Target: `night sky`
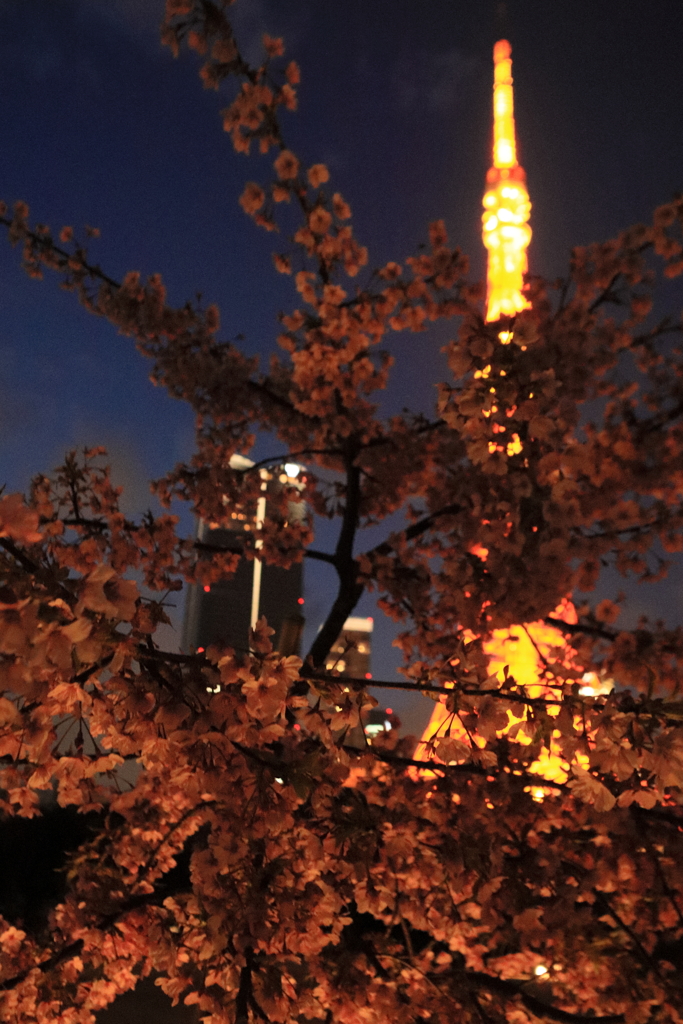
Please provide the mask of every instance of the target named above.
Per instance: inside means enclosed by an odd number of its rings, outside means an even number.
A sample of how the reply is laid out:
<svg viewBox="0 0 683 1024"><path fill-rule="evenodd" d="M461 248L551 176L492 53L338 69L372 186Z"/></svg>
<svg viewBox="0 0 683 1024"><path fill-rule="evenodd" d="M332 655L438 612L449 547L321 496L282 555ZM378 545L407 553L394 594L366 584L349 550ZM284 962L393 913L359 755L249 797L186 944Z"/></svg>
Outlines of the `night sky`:
<svg viewBox="0 0 683 1024"><path fill-rule="evenodd" d="M238 0L234 8L237 31L248 54L257 55L262 32L284 36L288 52L301 66L300 112L285 117L285 137L307 164L323 161L353 210L356 235L370 250L370 267L405 258L426 238L428 221L444 216L452 241L471 255L473 276L481 276L485 263L479 234L484 175L490 159L492 63L491 46L501 31L512 41L518 143L532 202L531 270L553 278L565 270L570 246L605 239L683 189L683 7L679 0L518 0L510 0L503 23L494 0ZM295 306L292 283L272 270L273 237L257 230L236 203L246 179L268 180L271 162L234 155L218 114L226 99L201 89L194 54L175 59L157 41L163 0L0 0L0 199L28 201L32 218L59 227L93 225L102 231L90 254L110 275L162 272L172 303L181 304L198 293L221 307L224 337L244 334L246 351L266 355L274 348L278 312ZM26 488L33 473L52 470L70 447L103 444L109 449L116 482L125 486L125 511L136 513L151 504L147 484L193 452L192 412L149 383L146 362L106 322L90 317L54 280L29 281L5 238L0 246L0 479L10 491ZM440 348L448 335L441 331L388 339L398 363L384 408L432 407L435 383L445 373ZM309 633L318 628L331 599L332 578L319 565L307 574L306 607ZM391 679L397 661L392 626L376 618L374 675ZM670 579L668 607L679 621L683 612L677 580ZM276 453L264 438L257 456ZM374 614L369 598L357 611Z"/></svg>

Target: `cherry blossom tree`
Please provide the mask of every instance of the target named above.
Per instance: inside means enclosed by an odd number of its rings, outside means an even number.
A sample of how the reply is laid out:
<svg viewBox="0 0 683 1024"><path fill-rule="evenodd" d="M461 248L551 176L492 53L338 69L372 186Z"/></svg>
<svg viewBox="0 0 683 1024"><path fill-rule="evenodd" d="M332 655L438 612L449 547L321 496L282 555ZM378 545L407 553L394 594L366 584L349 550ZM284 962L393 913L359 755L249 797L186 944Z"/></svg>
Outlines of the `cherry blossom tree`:
<svg viewBox="0 0 683 1024"><path fill-rule="evenodd" d="M683 357L680 320L652 314L655 287L683 270L683 200L659 207L652 223L572 253L568 275L561 281L528 280L529 310L494 324L484 323L481 287L468 281L467 257L449 246L442 221L429 226L429 249L369 272L369 255L353 234L350 206L330 182L328 168L288 149L282 116L296 109L299 67L285 58L283 41L265 36L263 63L248 63L232 30L227 0L167 0L162 42L197 51L204 87L231 92L221 118L237 152L271 154L271 179L247 184L239 202L259 227L279 232L275 269L292 277L297 296L276 337L280 351L265 371L221 336L218 309L193 303L171 309L160 277L112 279L65 227L56 239L20 202L0 218L30 275L55 277L93 314L106 318L150 360L154 381L191 405L197 416L196 453L154 485L163 504L182 499L207 520L225 524L233 511L253 515L263 469L286 458L305 461L307 516L287 518L300 492L284 486L267 521L251 531L247 554L284 567L307 557L333 565L338 583L325 623L304 659L276 651L264 620L252 632L249 651L170 652L155 639L169 592L230 577L238 556L178 536L174 514L126 519L99 449L68 457L57 474L36 476L30 494L0 497L0 805L5 823L41 816L41 792L86 823L67 859L63 891L39 921L0 920L0 1020L81 1024L152 972L167 995L196 1007L206 1022L478 1022L681 1022L683 938L683 702L680 696L683 631L643 621L636 630L618 629L618 601L568 606L567 595L593 588L603 566L650 583L666 573L666 555L683 547ZM372 685L404 688L440 706L442 724L422 747L393 730L356 745L349 738L373 702L364 679L342 678L324 665L343 623L367 590L400 625L405 681ZM376 393L388 385L392 363L382 339L445 319L453 324L449 368L433 415L379 416ZM535 684L490 669L485 645L492 632L548 624L557 640L541 646ZM278 438L278 451L249 470L229 467L232 454L249 452L259 431ZM335 550L315 548L315 516L339 521ZM401 511L405 522L373 547L363 547L363 528L395 520Z"/></svg>

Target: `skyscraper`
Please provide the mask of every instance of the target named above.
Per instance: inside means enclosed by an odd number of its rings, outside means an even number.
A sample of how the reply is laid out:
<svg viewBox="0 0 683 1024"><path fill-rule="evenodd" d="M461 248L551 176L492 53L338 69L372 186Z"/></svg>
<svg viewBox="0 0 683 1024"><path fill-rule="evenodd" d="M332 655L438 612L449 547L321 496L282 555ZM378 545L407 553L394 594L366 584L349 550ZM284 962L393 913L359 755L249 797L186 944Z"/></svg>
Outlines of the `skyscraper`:
<svg viewBox="0 0 683 1024"><path fill-rule="evenodd" d="M371 680L371 644L374 621L372 617L351 616L347 619L337 640L331 649L325 663L325 669L342 677ZM390 730L392 726L389 720L393 710L379 706L363 712L363 725L350 729L344 740L348 745L363 748L377 733Z"/></svg>
<svg viewBox="0 0 683 1024"><path fill-rule="evenodd" d="M325 667L328 671L336 670L340 675L354 678L371 678L370 667L373 621L372 617L351 616L347 619L337 641L331 650L326 660Z"/></svg>
<svg viewBox="0 0 683 1024"><path fill-rule="evenodd" d="M263 615L275 632L272 642L284 653L297 653L302 625L302 564L298 563L286 569L264 563L257 557L252 560L242 557L233 576L223 581L204 586L196 584L189 587L186 603L182 642L183 649L188 652L204 649L211 644L228 645L239 651L247 651L250 630ZM233 512L230 527L212 525L200 520L197 529L198 542L237 552L244 551L246 535L268 517L268 495L284 484L302 489L301 466L289 463L274 470L260 470L262 495L254 509L241 512ZM232 456L231 467L237 469L249 469L254 463L241 456ZM304 503L291 503L291 515L300 517L304 515Z"/></svg>

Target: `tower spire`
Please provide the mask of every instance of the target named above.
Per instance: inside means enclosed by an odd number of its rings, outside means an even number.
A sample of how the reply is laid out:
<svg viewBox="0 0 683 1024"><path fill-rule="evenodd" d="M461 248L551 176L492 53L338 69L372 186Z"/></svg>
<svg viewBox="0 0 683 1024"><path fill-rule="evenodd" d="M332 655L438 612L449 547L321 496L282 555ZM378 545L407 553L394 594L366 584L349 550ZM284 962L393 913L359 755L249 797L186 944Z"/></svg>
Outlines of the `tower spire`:
<svg viewBox="0 0 683 1024"><path fill-rule="evenodd" d="M498 321L502 315L513 315L530 305L522 294L523 276L528 267L526 251L531 238L531 230L528 224L531 206L526 186L526 173L517 161L513 98L511 47L507 40L501 39L495 44L493 52L494 66L493 109L494 114L493 163L486 176L486 190L483 200L483 240L488 252L486 321Z"/></svg>

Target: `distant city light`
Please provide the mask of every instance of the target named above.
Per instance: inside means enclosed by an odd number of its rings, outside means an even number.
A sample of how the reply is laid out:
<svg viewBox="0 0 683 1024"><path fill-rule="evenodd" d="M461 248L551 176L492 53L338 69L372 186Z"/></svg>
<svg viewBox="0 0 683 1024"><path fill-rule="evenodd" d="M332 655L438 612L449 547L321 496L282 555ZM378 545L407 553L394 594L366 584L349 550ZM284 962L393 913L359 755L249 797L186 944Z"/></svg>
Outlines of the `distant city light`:
<svg viewBox="0 0 683 1024"><path fill-rule="evenodd" d="M198 647L197 649L197 653L203 653L205 650L205 648L203 647Z"/></svg>
<svg viewBox="0 0 683 1024"><path fill-rule="evenodd" d="M303 605L305 602L304 598L303 597L299 597L297 602L299 605Z"/></svg>
<svg viewBox="0 0 683 1024"><path fill-rule="evenodd" d="M209 593L211 589L210 585L206 585L203 587L204 591L205 592Z"/></svg>
<svg viewBox="0 0 683 1024"><path fill-rule="evenodd" d="M366 674L365 672L365 678L368 679L372 679L372 673L367 672Z"/></svg>
<svg viewBox="0 0 683 1024"><path fill-rule="evenodd" d="M372 617L365 617L351 616L344 622L344 629L347 630L356 632L357 631L370 633L373 629L373 621Z"/></svg>
<svg viewBox="0 0 683 1024"><path fill-rule="evenodd" d="M542 976L548 973L548 969L543 965L539 963L534 970L534 974L538 977Z"/></svg>
<svg viewBox="0 0 683 1024"><path fill-rule="evenodd" d="M299 465L292 463L286 463L284 466L284 470L288 478L295 478L300 474L301 468Z"/></svg>

